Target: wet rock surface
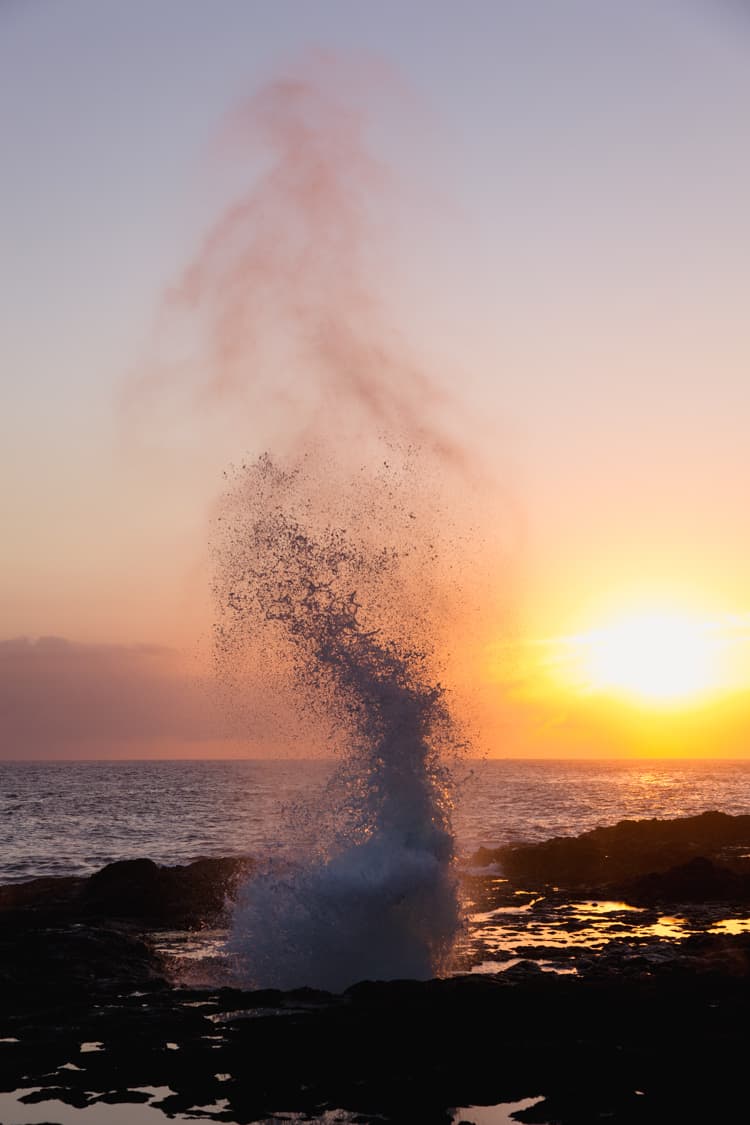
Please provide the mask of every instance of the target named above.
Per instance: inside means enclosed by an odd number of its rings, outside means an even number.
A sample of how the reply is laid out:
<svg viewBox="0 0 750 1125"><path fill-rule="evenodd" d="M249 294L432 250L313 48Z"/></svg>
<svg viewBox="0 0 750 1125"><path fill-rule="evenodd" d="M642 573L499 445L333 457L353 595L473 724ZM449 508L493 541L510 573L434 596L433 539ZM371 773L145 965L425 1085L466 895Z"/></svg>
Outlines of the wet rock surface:
<svg viewBox="0 0 750 1125"><path fill-rule="evenodd" d="M700 815L670 820L624 820L613 826L597 828L576 837L559 837L532 845L512 845L493 849L481 848L471 859L476 866L501 865L504 875L533 886L554 884L569 887L604 884L662 871L681 865L698 856L729 865L750 876L750 816L733 816L715 811L708 811Z"/></svg>
<svg viewBox="0 0 750 1125"><path fill-rule="evenodd" d="M474 916L472 944L461 955L467 970L486 960L494 971L463 973L441 981L362 982L338 996L304 989L288 993L180 985L158 946L164 927L216 926L243 868L238 860L213 860L169 870L143 860L111 865L90 879L42 880L0 889L0 1090L25 1090L23 1104L43 1103L52 1123L57 1103L79 1108L111 1103L149 1103L168 1115L241 1123L292 1113L314 1118L329 1108L347 1112L347 1120L451 1123L453 1107L541 1099L517 1112L517 1121L569 1125L740 1120L746 1115L745 1061L750 1013L750 933L717 931L719 922L747 920L742 833L745 819L706 814L706 853L621 876L562 886L544 876L470 875L465 888ZM651 843L660 834L673 845L697 838L688 822L641 822Z"/></svg>
<svg viewBox="0 0 750 1125"><path fill-rule="evenodd" d="M698 856L665 871L651 872L609 887L608 891L612 896L621 897L629 903L646 906L669 902L690 903L731 902L750 904L750 873L739 873L730 867L702 856Z"/></svg>
<svg viewBox="0 0 750 1125"><path fill-rule="evenodd" d="M89 878L46 878L0 887L0 1010L20 1017L49 1008L63 1012L70 1005L91 1004L128 989L156 990L169 987L170 966L158 950L157 932L164 926L198 929L223 917L237 882L249 863L235 859L205 859L177 868L159 867L148 859L113 863Z"/></svg>
<svg viewBox="0 0 750 1125"><path fill-rule="evenodd" d="M187 865L168 867L158 865L148 858L112 862L90 877L42 878L0 887L0 917L11 911L35 911L40 915L53 913L56 917L89 921L98 917L124 919L151 925L169 924L190 927L203 925L207 919L219 915L233 895L239 880L252 867L249 858L201 858Z"/></svg>
<svg viewBox="0 0 750 1125"><path fill-rule="evenodd" d="M0 1085L5 1089L37 1087L25 1100L49 1101L53 1121L55 1100L74 1106L143 1099L149 1088L170 1088L150 1101L167 1114L197 1113L203 1119L232 1122L261 1121L281 1112L313 1115L334 1107L369 1120L450 1122L450 1106L486 1104L543 1096L544 1100L518 1116L520 1121L578 1123L591 1121L640 1122L715 1120L746 1105L744 1063L750 999L747 942L732 942L741 962L731 974L703 947L655 972L649 963L634 964L630 974L601 973L579 980L526 971L495 978L471 976L428 982L362 983L338 997L303 991L291 993L164 989L138 994L108 994L100 1004L74 1003L2 1016L2 1037L18 1041L0 1043Z"/></svg>

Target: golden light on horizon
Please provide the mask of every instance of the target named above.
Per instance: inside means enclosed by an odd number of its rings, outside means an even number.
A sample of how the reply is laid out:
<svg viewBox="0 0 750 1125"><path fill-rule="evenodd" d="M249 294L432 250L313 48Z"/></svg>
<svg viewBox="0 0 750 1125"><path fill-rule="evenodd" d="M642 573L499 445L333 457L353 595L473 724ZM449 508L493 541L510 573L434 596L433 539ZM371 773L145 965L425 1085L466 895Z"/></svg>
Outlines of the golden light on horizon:
<svg viewBox="0 0 750 1125"><path fill-rule="evenodd" d="M485 650L487 684L502 720L497 730L497 745L521 749L520 757L748 758L747 724L750 711L750 612L717 605L710 592L701 599L658 596L633 597L629 590L595 595L598 604L579 605L576 619L569 613L559 632L495 642Z"/></svg>
<svg viewBox="0 0 750 1125"><path fill-rule="evenodd" d="M573 650L577 674L588 691L624 696L636 701L656 706L698 702L723 687L723 649L725 645L719 629L714 623L674 611L649 610L631 613L602 626L567 639Z"/></svg>

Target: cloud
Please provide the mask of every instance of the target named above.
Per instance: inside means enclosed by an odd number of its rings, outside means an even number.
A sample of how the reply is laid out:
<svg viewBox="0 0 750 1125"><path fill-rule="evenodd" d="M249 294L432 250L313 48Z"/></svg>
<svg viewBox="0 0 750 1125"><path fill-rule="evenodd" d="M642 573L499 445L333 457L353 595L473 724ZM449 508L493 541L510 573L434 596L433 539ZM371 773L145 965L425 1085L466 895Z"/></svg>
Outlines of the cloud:
<svg viewBox="0 0 750 1125"><path fill-rule="evenodd" d="M22 638L0 641L0 758L79 757L138 756L173 742L201 745L221 739L222 733L207 683L185 669L174 650L152 645L87 645L58 637Z"/></svg>

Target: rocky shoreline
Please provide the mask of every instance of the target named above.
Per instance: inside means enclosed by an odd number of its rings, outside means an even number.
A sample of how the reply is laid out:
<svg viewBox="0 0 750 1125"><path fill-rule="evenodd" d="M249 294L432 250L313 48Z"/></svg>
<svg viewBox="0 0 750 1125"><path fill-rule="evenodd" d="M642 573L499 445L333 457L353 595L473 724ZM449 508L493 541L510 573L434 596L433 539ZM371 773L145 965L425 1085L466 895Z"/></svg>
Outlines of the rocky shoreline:
<svg viewBox="0 0 750 1125"><path fill-rule="evenodd" d="M0 1090L23 1092L20 1104L45 1103L52 1123L59 1103L81 1108L107 1102L147 1103L167 1114L238 1123L342 1110L349 1121L452 1122L452 1108L541 1099L516 1112L518 1122L566 1124L736 1120L747 1113L744 1070L750 1002L750 818L711 813L669 821L631 821L576 837L478 852L464 881L474 930L459 958L456 976L431 982L362 982L339 996L305 990L290 993L187 986L159 947L165 929L195 932L219 925L248 860L201 860L181 868L161 868L145 859L112 864L89 878L45 879L0 888ZM491 949L500 924L505 947Z"/></svg>

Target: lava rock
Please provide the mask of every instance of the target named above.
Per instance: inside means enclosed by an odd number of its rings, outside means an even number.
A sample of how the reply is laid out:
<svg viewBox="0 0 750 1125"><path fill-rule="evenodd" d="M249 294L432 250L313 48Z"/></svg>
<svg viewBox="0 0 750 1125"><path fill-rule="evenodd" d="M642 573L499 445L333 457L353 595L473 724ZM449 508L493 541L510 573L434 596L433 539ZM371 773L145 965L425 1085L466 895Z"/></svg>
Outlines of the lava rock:
<svg viewBox="0 0 750 1125"><path fill-rule="evenodd" d="M108 865L90 877L83 888L82 905L88 911L114 918L123 918L173 926L195 926L214 920L224 912L228 899L233 896L240 878L249 870L250 862L245 859L223 858L203 858L183 866L159 866L149 859L122 860Z"/></svg>
<svg viewBox="0 0 750 1125"><path fill-rule="evenodd" d="M664 820L624 820L613 826L598 828L574 837L558 837L536 844L506 846L495 849L481 849L470 861L476 866L499 863L508 878L528 886L546 886L552 884L568 887L603 884L668 870L699 856L730 865L739 873L750 872L750 862L742 853L750 848L750 815L734 816L715 811L709 811L697 816Z"/></svg>
<svg viewBox="0 0 750 1125"><path fill-rule="evenodd" d="M735 872L704 857L699 856L663 872L652 872L609 888L610 894L635 905L652 906L665 903L750 902L750 877Z"/></svg>
<svg viewBox="0 0 750 1125"><path fill-rule="evenodd" d="M17 915L11 918L5 917L0 928L0 1013L84 1003L94 996L102 995L112 990L161 987L166 984L163 960L149 945L136 935L115 929L79 924L38 928L32 918Z"/></svg>

